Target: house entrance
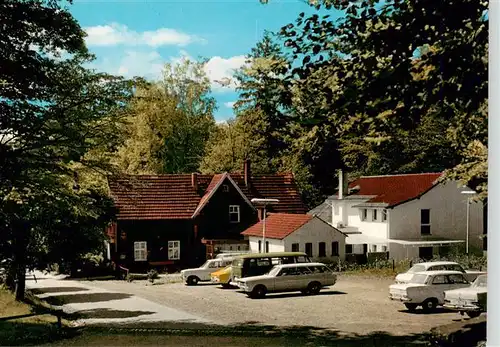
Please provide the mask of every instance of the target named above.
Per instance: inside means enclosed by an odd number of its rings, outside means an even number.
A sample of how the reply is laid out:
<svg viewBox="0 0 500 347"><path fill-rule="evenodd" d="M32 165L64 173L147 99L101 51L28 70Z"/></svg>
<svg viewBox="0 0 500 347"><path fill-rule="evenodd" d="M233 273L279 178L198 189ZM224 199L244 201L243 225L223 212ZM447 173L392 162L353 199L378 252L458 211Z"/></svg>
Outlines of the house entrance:
<svg viewBox="0 0 500 347"><path fill-rule="evenodd" d="M419 258L422 259L427 260L431 260L433 256L433 247L419 247Z"/></svg>

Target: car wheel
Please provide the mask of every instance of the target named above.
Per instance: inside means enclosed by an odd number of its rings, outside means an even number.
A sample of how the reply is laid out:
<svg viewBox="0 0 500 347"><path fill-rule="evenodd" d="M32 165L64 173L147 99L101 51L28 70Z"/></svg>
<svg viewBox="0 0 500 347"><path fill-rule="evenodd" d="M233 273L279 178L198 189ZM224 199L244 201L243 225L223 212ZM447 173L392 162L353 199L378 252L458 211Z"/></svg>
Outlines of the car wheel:
<svg viewBox="0 0 500 347"><path fill-rule="evenodd" d="M190 276L189 278L188 276L187 283L189 285L197 285L199 281L199 278L195 276Z"/></svg>
<svg viewBox="0 0 500 347"><path fill-rule="evenodd" d="M313 282L308 285L308 292L313 295L318 295L321 289L321 284L318 282Z"/></svg>
<svg viewBox="0 0 500 347"><path fill-rule="evenodd" d="M408 311L412 312L416 312L415 311L417 307L417 304L407 303L404 304Z"/></svg>
<svg viewBox="0 0 500 347"><path fill-rule="evenodd" d="M422 307L425 313L426 312L431 312L435 310L437 306L437 300L435 299L427 299L422 303Z"/></svg>
<svg viewBox="0 0 500 347"><path fill-rule="evenodd" d="M469 311L465 313L471 318L475 318L480 316L481 312L479 311Z"/></svg>
<svg viewBox="0 0 500 347"><path fill-rule="evenodd" d="M249 296L252 298L264 298L267 292L267 288L266 287L262 285L257 285L252 291Z"/></svg>

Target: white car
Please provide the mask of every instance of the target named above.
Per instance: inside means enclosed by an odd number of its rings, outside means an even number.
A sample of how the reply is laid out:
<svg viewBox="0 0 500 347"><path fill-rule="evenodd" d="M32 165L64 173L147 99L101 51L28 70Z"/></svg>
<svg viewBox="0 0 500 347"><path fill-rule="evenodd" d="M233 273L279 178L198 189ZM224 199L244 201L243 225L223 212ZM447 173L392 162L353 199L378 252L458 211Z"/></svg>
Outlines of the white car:
<svg viewBox="0 0 500 347"><path fill-rule="evenodd" d="M446 308L458 311L463 315L465 313L471 318L478 317L482 312L486 312L487 308L487 275L479 275L470 287L445 291L444 306Z"/></svg>
<svg viewBox="0 0 500 347"><path fill-rule="evenodd" d="M439 305L444 305L444 292L448 290L463 288L468 287L470 284L462 273L458 271L446 271L441 270L437 271L427 271L415 273L409 283L400 284L392 284L389 288L389 299L402 302L410 312L415 311L418 306L422 306L423 310L427 312L434 310Z"/></svg>
<svg viewBox="0 0 500 347"><path fill-rule="evenodd" d="M195 285L202 281L211 281L211 273L223 268L232 263L232 258L227 257L222 259L213 259L207 260L200 268L186 269L181 271L181 276L186 285Z"/></svg>
<svg viewBox="0 0 500 347"><path fill-rule="evenodd" d="M486 274L486 272L466 270L459 264L455 262L447 261L436 261L434 262L425 262L416 264L411 267L407 272L398 274L395 279L395 282L400 284L409 282L415 273L426 271L436 271L440 270L445 271L458 271L462 273L466 278L469 282L473 282L478 275Z"/></svg>
<svg viewBox="0 0 500 347"><path fill-rule="evenodd" d="M274 292L283 292L300 291L304 294L318 294L323 287L335 284L337 277L333 270L321 263L294 263L292 264L283 264L274 266L267 274L259 276L255 276L237 279L236 285L251 298L263 298L267 293Z"/></svg>

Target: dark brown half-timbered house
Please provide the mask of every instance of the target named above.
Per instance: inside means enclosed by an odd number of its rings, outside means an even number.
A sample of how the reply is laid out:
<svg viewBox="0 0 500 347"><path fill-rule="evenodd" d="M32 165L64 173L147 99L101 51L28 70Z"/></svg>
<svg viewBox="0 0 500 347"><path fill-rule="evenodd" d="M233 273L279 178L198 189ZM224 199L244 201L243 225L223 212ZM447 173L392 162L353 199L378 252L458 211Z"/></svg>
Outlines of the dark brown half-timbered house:
<svg viewBox="0 0 500 347"><path fill-rule="evenodd" d="M116 263L133 271L144 271L148 269L158 267L175 269L199 265L216 252L216 248L235 251L248 249L248 244L239 233L259 221L260 215L251 202L251 198L270 198L279 199L279 203L269 208L269 212L286 213L306 213L306 208L301 199L292 174L251 175L249 161L245 161L243 173L227 173L208 175L195 173L191 174L141 175L108 179L112 197L118 210L117 221L108 228L112 260Z"/></svg>

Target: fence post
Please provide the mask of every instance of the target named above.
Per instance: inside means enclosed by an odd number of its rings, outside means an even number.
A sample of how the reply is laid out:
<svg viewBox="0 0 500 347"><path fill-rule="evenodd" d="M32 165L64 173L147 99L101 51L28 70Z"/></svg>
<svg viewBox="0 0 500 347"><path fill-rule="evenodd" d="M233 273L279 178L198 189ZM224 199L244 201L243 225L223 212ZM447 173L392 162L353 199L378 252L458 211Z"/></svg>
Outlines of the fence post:
<svg viewBox="0 0 500 347"><path fill-rule="evenodd" d="M395 261L396 260L392 259L392 270L394 273L395 269Z"/></svg>

